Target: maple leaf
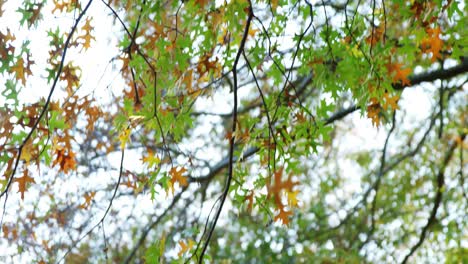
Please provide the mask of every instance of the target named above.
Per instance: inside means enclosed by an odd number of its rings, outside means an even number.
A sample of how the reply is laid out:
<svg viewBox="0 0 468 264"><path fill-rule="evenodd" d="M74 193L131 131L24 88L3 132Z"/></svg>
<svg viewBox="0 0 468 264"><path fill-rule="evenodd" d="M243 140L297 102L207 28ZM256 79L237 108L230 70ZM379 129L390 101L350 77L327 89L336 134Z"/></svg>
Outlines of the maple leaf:
<svg viewBox="0 0 468 264"><path fill-rule="evenodd" d="M177 170L177 167L172 167L169 172L169 175L171 175L171 177L170 181L172 185L177 182L182 186L184 187L188 185L187 177L183 176L182 174L187 171L184 167L181 167L180 170Z"/></svg>
<svg viewBox="0 0 468 264"><path fill-rule="evenodd" d="M253 190L251 191L250 191L248 195L245 196L245 201L248 201L247 210L250 213L252 210L253 206L253 202L254 194Z"/></svg>
<svg viewBox="0 0 468 264"><path fill-rule="evenodd" d="M16 240L18 237L18 231L16 227L14 226L7 226L5 223L2 227L3 235L4 233L4 238L8 238L7 239L11 237L14 240ZM11 233L11 236L10 235Z"/></svg>
<svg viewBox="0 0 468 264"><path fill-rule="evenodd" d="M54 163L53 166L58 163L60 166L60 170L64 172L64 173L68 173L70 170L74 170L76 168L76 164L75 155L72 151L69 151L65 152L65 150L58 150L56 154L57 154L57 159Z"/></svg>
<svg viewBox="0 0 468 264"><path fill-rule="evenodd" d="M274 182L273 186L271 186L267 185L268 193L269 196L273 196L274 201L277 207L281 210L283 210L284 206L281 200L281 193L283 190L287 192L293 192L293 187L299 183L297 182L293 182L291 178L291 175L289 175L288 179L284 181L282 179L283 171L283 166L274 173Z"/></svg>
<svg viewBox="0 0 468 264"><path fill-rule="evenodd" d="M367 116L372 120L372 124L377 127L379 126L380 122L380 114L381 108L380 104L376 98L371 98L371 103L368 105L367 110Z"/></svg>
<svg viewBox="0 0 468 264"><path fill-rule="evenodd" d="M210 54L205 54L200 60L198 63L197 68L197 70L201 77L202 76L203 76L211 70L213 70L214 73L216 77L217 76L221 70L221 66L219 62L218 63L219 59L216 57L215 61L209 61L210 57L211 57Z"/></svg>
<svg viewBox="0 0 468 264"><path fill-rule="evenodd" d="M54 8L52 11L52 15L56 10L60 10L58 11L63 12L63 8L64 9L68 12L72 11L74 8L78 8L78 10L81 6L78 1L74 0L62 1L54 0Z"/></svg>
<svg viewBox="0 0 468 264"><path fill-rule="evenodd" d="M403 64L398 63L394 63L390 62L386 64L387 70L390 76L392 76L392 81L393 83L397 83L401 82L402 85L407 86L411 85L411 84L408 78L409 74L413 71L410 68L402 69Z"/></svg>
<svg viewBox="0 0 468 264"><path fill-rule="evenodd" d="M91 18L87 17L86 20L85 25L80 28L84 31L85 31L85 34L77 37L79 38L77 39L83 39L84 41L84 43L82 44L86 51L90 46L90 44L92 39L95 40L95 37L91 35L91 31L95 28L92 26L91 25Z"/></svg>
<svg viewBox="0 0 468 264"><path fill-rule="evenodd" d="M30 11L32 15L31 16L28 20L28 26L35 25L41 17L41 10L44 5L44 3L35 3L31 9L27 11Z"/></svg>
<svg viewBox="0 0 468 264"><path fill-rule="evenodd" d="M179 252L178 253L179 258L181 256L192 249L195 244L194 240L188 239L188 243L186 243L182 240L181 240L178 242L181 248Z"/></svg>
<svg viewBox="0 0 468 264"><path fill-rule="evenodd" d="M24 193L26 190L28 182L29 183L35 183L34 179L29 176L28 170L25 169L23 173L23 176L15 179L15 182L17 182L19 187L19 191L17 191L21 193L21 199L24 199Z"/></svg>
<svg viewBox="0 0 468 264"><path fill-rule="evenodd" d="M373 27L373 28L370 35L365 39L366 43L371 45L372 46L373 46L383 39L385 28L383 24L382 24L377 27Z"/></svg>
<svg viewBox="0 0 468 264"><path fill-rule="evenodd" d="M248 35L251 37L255 37L256 33L260 31L261 30L257 29L249 28Z"/></svg>
<svg viewBox="0 0 468 264"><path fill-rule="evenodd" d="M136 182L132 182L129 177L128 179L127 177L127 181L126 181L120 184L123 185L131 189L136 190L138 187ZM137 193L139 192L134 192Z"/></svg>
<svg viewBox="0 0 468 264"><path fill-rule="evenodd" d="M92 107L87 107L85 110L86 113L88 118L87 119L87 123L88 121L86 128L88 132L90 132L94 130L94 126L97 120L102 114L102 112L100 108L96 106L90 106Z"/></svg>
<svg viewBox="0 0 468 264"><path fill-rule="evenodd" d="M297 182L293 182L289 176L288 179L284 181L282 181L283 168L281 168L275 172L274 175L274 181L275 185L273 187L273 192L278 193L283 189L287 190L288 191L292 191L293 187L298 184Z"/></svg>
<svg viewBox="0 0 468 264"><path fill-rule="evenodd" d="M443 45L443 41L440 38L440 34L441 32L440 27L437 27L433 29L431 28L427 28L426 31L428 35L428 37L424 38L421 43L421 48L423 53L432 53L431 61L434 62L438 59L442 58L440 51Z"/></svg>
<svg viewBox="0 0 468 264"><path fill-rule="evenodd" d="M87 210L91 204L92 200L94 197L96 193L96 192L93 191L93 192L86 193L84 194L85 202L79 206L79 208Z"/></svg>
<svg viewBox="0 0 468 264"><path fill-rule="evenodd" d="M185 88L186 88L188 93L190 94L193 93L192 83L193 81L193 70L190 70L186 72L182 81L183 84L185 84Z"/></svg>
<svg viewBox="0 0 468 264"><path fill-rule="evenodd" d="M52 148L56 157L52 164L52 167L58 164L60 167L60 171L67 173L71 170L75 170L76 166L75 154L74 153L71 149L70 143L67 141L69 137L68 136L63 139L62 140L62 144L65 140L65 147L60 145L59 146L59 141L55 138L54 137Z"/></svg>
<svg viewBox="0 0 468 264"><path fill-rule="evenodd" d="M31 65L35 64L35 61L31 60L31 56L28 52L27 57L26 64L25 73L30 76L32 75Z"/></svg>
<svg viewBox="0 0 468 264"><path fill-rule="evenodd" d="M0 43L5 43L9 41L13 41L17 39L16 38L13 34L12 35L10 30L11 29L7 28L7 33L5 36L4 34L0 32Z"/></svg>
<svg viewBox="0 0 468 264"><path fill-rule="evenodd" d="M78 72L81 71L80 67L72 65L74 64L72 63L68 63L67 65L63 67L61 77L60 75L60 80L68 81L67 82L67 92L70 97L73 93L73 87L77 87L79 84L80 79L79 74Z"/></svg>
<svg viewBox="0 0 468 264"><path fill-rule="evenodd" d="M300 192L297 190L292 192L288 191L287 192L288 203L290 207L291 206L297 207L298 203L297 194Z"/></svg>
<svg viewBox="0 0 468 264"><path fill-rule="evenodd" d="M271 0L270 3L271 7L273 11L276 11L278 5L278 1L280 0Z"/></svg>
<svg viewBox="0 0 468 264"><path fill-rule="evenodd" d="M223 21L225 14L225 10L223 9L215 9L215 10L208 13L211 19L209 26L212 31L214 31L218 29L218 27Z"/></svg>
<svg viewBox="0 0 468 264"><path fill-rule="evenodd" d="M25 161L26 165L28 165L32 157L32 153L31 152L33 151L32 147L33 147L32 143L28 143L31 141L27 141L29 142L23 146L20 158L21 159Z"/></svg>
<svg viewBox="0 0 468 264"><path fill-rule="evenodd" d="M153 167L157 165L161 162L159 158L160 157L155 156L153 152L150 150L149 150L146 156L143 157L142 161L147 164L147 165L149 168Z"/></svg>
<svg viewBox="0 0 468 264"><path fill-rule="evenodd" d="M15 40L16 39L14 35L12 35L9 28L7 28L7 31L6 35L4 34L0 31L0 58L3 59L7 59L8 55L9 51L11 53L9 54L14 54L15 49L11 44L11 42ZM9 43L7 48L7 42L10 42L10 44Z"/></svg>
<svg viewBox="0 0 468 264"><path fill-rule="evenodd" d="M203 8L211 1L207 0L195 0L196 5L197 4L202 8Z"/></svg>
<svg viewBox="0 0 468 264"><path fill-rule="evenodd" d="M16 80L21 80L21 81L24 86L26 82L25 73L24 62L23 58L19 58L14 66L10 68L10 72L13 73L15 73L16 77Z"/></svg>
<svg viewBox="0 0 468 264"><path fill-rule="evenodd" d="M283 225L289 225L289 217L292 216L292 212L288 211L283 210L285 209L280 209L279 214L275 216L274 221L281 221Z"/></svg>
<svg viewBox="0 0 468 264"><path fill-rule="evenodd" d="M121 149L124 149L126 144L128 141L130 137L130 133L131 131L130 127L127 127L127 128L120 132L119 134L119 138Z"/></svg>
<svg viewBox="0 0 468 264"><path fill-rule="evenodd" d="M222 33L218 36L217 41L220 44L224 44L222 45L229 43L231 39L231 33L224 25L222 28Z"/></svg>
<svg viewBox="0 0 468 264"><path fill-rule="evenodd" d="M390 97L387 93L384 94L385 102L383 106L384 109L387 110L389 105L390 105L393 110L395 110L399 109L398 104L399 97L400 96L396 95Z"/></svg>

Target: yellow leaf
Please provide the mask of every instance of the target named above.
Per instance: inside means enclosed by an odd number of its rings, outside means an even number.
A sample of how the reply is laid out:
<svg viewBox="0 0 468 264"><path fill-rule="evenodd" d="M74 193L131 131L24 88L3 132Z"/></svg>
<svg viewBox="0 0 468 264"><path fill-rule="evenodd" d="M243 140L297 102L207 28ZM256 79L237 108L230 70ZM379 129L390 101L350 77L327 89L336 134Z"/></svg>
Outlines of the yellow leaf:
<svg viewBox="0 0 468 264"><path fill-rule="evenodd" d="M21 154L20 159L24 160L26 164L27 165L28 165L32 157L31 150L32 152L32 144L28 143L23 147Z"/></svg>
<svg viewBox="0 0 468 264"><path fill-rule="evenodd" d="M298 203L297 196L297 194L300 192L298 190L291 192L287 191L288 204L291 206L297 207Z"/></svg>
<svg viewBox="0 0 468 264"><path fill-rule="evenodd" d="M194 240L188 239L188 244L186 244L183 240L179 241L179 244L181 248L179 252L178 253L179 258L181 256L185 253L191 250L195 244Z"/></svg>
<svg viewBox="0 0 468 264"><path fill-rule="evenodd" d="M130 127L127 127L127 128L120 132L119 137L121 149L124 149L130 137L130 133L131 131Z"/></svg>
<svg viewBox="0 0 468 264"><path fill-rule="evenodd" d="M174 194L174 187L172 183L170 182L172 181L168 181L167 183L166 196L166 197L170 194L168 193Z"/></svg>
<svg viewBox="0 0 468 264"><path fill-rule="evenodd" d="M129 116L129 120L131 125L134 127L140 123L145 119L145 117L140 115L131 115L133 116Z"/></svg>
<svg viewBox="0 0 468 264"><path fill-rule="evenodd" d="M86 20L85 25L81 28L84 32L85 31L84 35L79 36L78 38L84 40L83 46L85 49L86 50L90 47L91 39L94 39L95 41L95 37L91 35L91 31L95 28L90 24L91 20L89 17Z"/></svg>
<svg viewBox="0 0 468 264"><path fill-rule="evenodd" d="M159 157L155 156L153 152L150 150L149 149L147 156L144 156L142 160L143 160L144 164L145 162L149 168L153 167L159 164L160 162L160 161Z"/></svg>
<svg viewBox="0 0 468 264"><path fill-rule="evenodd" d="M261 30L257 29L249 28L248 35L252 37L254 37L256 33L260 31Z"/></svg>

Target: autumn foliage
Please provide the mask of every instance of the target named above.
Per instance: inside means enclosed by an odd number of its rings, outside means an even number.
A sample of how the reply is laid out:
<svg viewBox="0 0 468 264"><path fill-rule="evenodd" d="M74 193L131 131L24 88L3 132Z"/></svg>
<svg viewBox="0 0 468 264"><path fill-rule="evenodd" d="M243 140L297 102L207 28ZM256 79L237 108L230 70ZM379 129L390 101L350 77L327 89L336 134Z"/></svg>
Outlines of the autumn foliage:
<svg viewBox="0 0 468 264"><path fill-rule="evenodd" d="M195 0L181 1L111 0L42 0L0 1L0 197L1 219L0 262L10 263L297 263L375 263L416 262L465 263L467 252L467 190L466 171L467 95L466 4L456 0L438 1L403 0L387 1L324 1L242 0L220 1Z"/></svg>

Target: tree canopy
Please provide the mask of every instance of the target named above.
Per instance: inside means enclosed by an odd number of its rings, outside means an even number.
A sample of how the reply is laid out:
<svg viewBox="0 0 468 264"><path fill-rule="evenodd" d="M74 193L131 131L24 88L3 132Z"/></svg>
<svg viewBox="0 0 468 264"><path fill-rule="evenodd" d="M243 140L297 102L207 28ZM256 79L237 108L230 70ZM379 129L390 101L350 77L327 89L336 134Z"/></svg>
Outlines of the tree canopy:
<svg viewBox="0 0 468 264"><path fill-rule="evenodd" d="M0 206L1 218L0 263L420 263L468 263L468 188L466 168L468 120L466 2L454 0L336 0L257 0L163 0L34 0L14 1L0 0Z"/></svg>

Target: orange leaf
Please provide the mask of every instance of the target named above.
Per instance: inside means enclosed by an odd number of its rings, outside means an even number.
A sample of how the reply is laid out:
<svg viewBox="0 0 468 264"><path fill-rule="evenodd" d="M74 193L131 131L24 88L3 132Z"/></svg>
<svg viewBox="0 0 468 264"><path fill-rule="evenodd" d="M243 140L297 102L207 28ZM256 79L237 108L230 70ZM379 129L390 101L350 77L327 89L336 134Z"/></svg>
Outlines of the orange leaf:
<svg viewBox="0 0 468 264"><path fill-rule="evenodd" d="M401 82L401 84L405 86L405 85L409 86L411 84L408 78L409 74L413 71L410 68L402 69L403 64L390 62L386 64L386 65L389 75L392 76L392 81L393 83L397 83Z"/></svg>
<svg viewBox="0 0 468 264"><path fill-rule="evenodd" d="M268 195L274 196L273 197L274 201L277 207L281 210L283 210L284 206L281 200L281 194L282 190L286 191L287 192L293 192L293 187L299 183L297 182L293 182L291 178L291 176L289 176L287 180L283 181L282 179L283 169L281 166L281 168L277 170L274 174L274 182L273 186L267 186L268 190Z"/></svg>
<svg viewBox="0 0 468 264"><path fill-rule="evenodd" d="M434 62L438 59L442 58L440 51L443 45L443 41L440 38L440 34L441 32L440 27L433 28L435 29L427 28L426 30L428 37L423 39L421 44L421 48L423 53L432 53L431 61Z"/></svg>
<svg viewBox="0 0 468 264"><path fill-rule="evenodd" d="M65 147L58 145L58 141L54 140L53 147L56 157L52 165L53 166L59 164L60 168L60 172L61 171L65 173L69 173L67 172L76 168L76 164L75 155L71 149L66 149Z"/></svg>
<svg viewBox="0 0 468 264"><path fill-rule="evenodd" d="M188 178L182 175L182 174L187 171L184 167L181 167L180 170L177 170L177 167L172 167L169 172L169 175L171 175L171 179L170 181L172 185L177 182L182 186L184 187L188 185L187 179Z"/></svg>
<svg viewBox="0 0 468 264"><path fill-rule="evenodd" d="M28 170L24 170L23 175L24 176L15 179L15 182L18 182L19 189L18 193L19 191L21 194L21 199L24 199L24 193L26 190L28 182L29 183L35 183L34 179L28 176Z"/></svg>
<svg viewBox="0 0 468 264"><path fill-rule="evenodd" d="M389 105L390 105L393 110L399 109L398 104L399 96L397 95L390 97L387 92L384 94L385 102L383 106L384 109L387 110Z"/></svg>
<svg viewBox="0 0 468 264"><path fill-rule="evenodd" d="M289 223L289 217L292 216L292 212L283 210L284 209L280 209L279 214L275 216L274 221L281 221L283 225L286 225L286 227Z"/></svg>
<svg viewBox="0 0 468 264"><path fill-rule="evenodd" d="M88 209L91 204L92 200L94 197L96 192L92 191L94 192L86 193L85 192L84 199L85 197L85 201L82 205L78 206L82 209Z"/></svg>

